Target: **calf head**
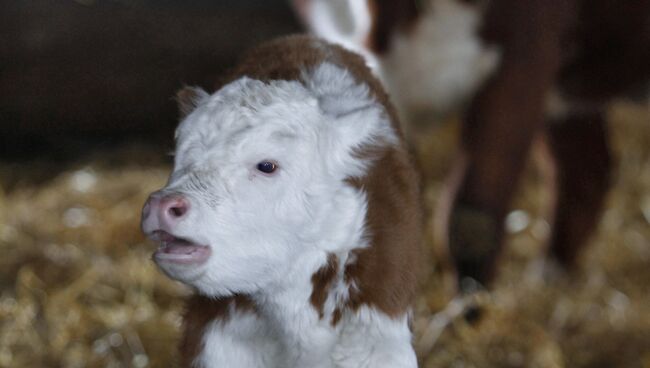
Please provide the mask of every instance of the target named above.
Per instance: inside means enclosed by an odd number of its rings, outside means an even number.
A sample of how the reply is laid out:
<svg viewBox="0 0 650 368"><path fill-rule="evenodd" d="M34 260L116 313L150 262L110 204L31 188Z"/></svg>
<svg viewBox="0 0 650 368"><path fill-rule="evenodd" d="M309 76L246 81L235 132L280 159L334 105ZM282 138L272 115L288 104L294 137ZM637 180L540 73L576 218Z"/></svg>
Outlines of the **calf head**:
<svg viewBox="0 0 650 368"><path fill-rule="evenodd" d="M176 147L173 171L165 187L151 195L143 208L142 229L147 236L161 244L152 258L168 276L195 287L206 296L226 296L235 293L253 293L282 283L302 256L311 252L332 252L360 246L366 210L365 194L347 183L349 178L362 176L369 162L358 154L361 147L370 144L392 144L398 141L382 107L370 94L366 85L358 83L347 71L328 62L303 72L300 80L287 81L279 80L265 82L245 77L230 83L211 95L200 89L185 89L178 93L181 110L185 115L176 132Z"/></svg>

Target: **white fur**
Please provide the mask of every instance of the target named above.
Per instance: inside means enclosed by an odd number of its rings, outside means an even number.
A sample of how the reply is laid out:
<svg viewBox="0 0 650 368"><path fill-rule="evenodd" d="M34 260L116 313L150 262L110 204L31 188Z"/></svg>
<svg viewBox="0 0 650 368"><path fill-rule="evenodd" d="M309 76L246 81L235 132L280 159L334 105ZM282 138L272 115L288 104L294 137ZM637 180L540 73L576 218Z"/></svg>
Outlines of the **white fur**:
<svg viewBox="0 0 650 368"><path fill-rule="evenodd" d="M377 61L374 55L366 48L364 44L370 30L371 24L371 19L368 7L367 0L311 0L307 15L307 22L310 28L310 31L330 42L341 45L346 48L363 55L366 61L367 65L374 69L377 67Z"/></svg>
<svg viewBox="0 0 650 368"><path fill-rule="evenodd" d="M364 175L369 163L355 155L356 150L366 144L392 145L398 142L383 106L371 97L367 86L359 83L345 70L332 64L324 63L313 70L304 71L301 81L274 81L267 83L247 78L236 80L209 97L203 97L178 128L174 171L163 193L180 193L190 201L189 211L173 230L173 234L211 247L211 256L205 264L198 266L160 264L162 270L171 277L197 288L200 293L210 296L227 296L236 293L248 294L259 308L258 314L232 312L225 320L212 322L204 338L205 349L194 363L202 367L416 367L405 316L394 320L377 311L363 308L355 315L346 315L335 328L331 323L335 308L346 302L349 286L343 282L343 270L352 249L368 246L364 229L367 206L366 194L347 184L346 178ZM330 252L339 256L338 276L326 301L323 319L311 304L312 275L326 264ZM279 168L274 174L266 175L256 170L257 163L266 160L277 162Z"/></svg>
<svg viewBox="0 0 650 368"><path fill-rule="evenodd" d="M205 348L193 362L194 367L227 367L250 368L275 367L282 355L282 351L276 341L273 331L264 319L251 312L244 312L231 310L225 319L211 322L207 328L202 340Z"/></svg>
<svg viewBox="0 0 650 368"><path fill-rule="evenodd" d="M281 368L412 368L417 367L417 360L411 344L411 333L408 327L406 315L399 318L393 319L370 307L364 306L356 312L346 314L335 328L328 321L320 320L314 313L276 313L265 309L260 316L252 312L243 312L231 311L226 319L211 322L203 338L204 348L194 362L195 367Z"/></svg>
<svg viewBox="0 0 650 368"><path fill-rule="evenodd" d="M429 6L411 35L396 34L389 52L381 61L382 75L392 95L396 97L398 105L411 111L428 110L439 113L447 112L463 103L496 68L499 57L498 51L483 44L477 33L480 25L482 12L480 7L461 3L457 0L430 0Z"/></svg>
<svg viewBox="0 0 650 368"><path fill-rule="evenodd" d="M411 337L406 315L396 319L392 319L370 307L361 307L357 313L346 316L341 323L342 327L339 333L339 342L333 351L333 359L336 363L335 367L340 368L410 368L417 367L417 360L410 343Z"/></svg>

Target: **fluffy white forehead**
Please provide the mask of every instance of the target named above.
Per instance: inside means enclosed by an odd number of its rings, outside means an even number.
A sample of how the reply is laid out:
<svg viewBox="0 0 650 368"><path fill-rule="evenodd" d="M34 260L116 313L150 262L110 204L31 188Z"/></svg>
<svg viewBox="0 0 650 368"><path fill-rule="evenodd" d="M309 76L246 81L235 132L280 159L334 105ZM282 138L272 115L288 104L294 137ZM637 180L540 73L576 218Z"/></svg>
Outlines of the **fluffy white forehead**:
<svg viewBox="0 0 650 368"><path fill-rule="evenodd" d="M243 77L228 84L213 94L201 96L194 111L187 116L177 130L177 155L189 150L210 150L230 147L253 136L264 142L278 142L287 138L311 143L328 152L324 152L340 165L348 167L347 174L358 175L365 164L354 158L353 151L365 144L394 144L397 140L384 107L370 93L367 85L357 81L347 70L330 63L323 63L313 69L304 71L300 81L275 80L268 82Z"/></svg>
<svg viewBox="0 0 650 368"><path fill-rule="evenodd" d="M196 140L200 138L202 145L209 146L220 140L231 140L237 135L255 129L259 135L260 130L288 134L298 134L307 130L315 128L314 124L306 124L305 118L314 118L318 112L318 102L301 83L293 81L272 81L268 83L244 77L225 86L211 96L204 97L197 105L196 109L186 117L177 130L176 136L180 145L186 140Z"/></svg>

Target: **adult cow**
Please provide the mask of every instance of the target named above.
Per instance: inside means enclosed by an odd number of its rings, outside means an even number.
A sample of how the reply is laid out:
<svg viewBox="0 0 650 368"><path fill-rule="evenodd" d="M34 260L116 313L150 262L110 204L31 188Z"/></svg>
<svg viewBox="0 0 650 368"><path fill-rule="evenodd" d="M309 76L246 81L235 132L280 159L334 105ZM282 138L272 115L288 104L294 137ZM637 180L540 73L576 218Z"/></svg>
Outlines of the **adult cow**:
<svg viewBox="0 0 650 368"><path fill-rule="evenodd" d="M457 180L452 190L452 204L445 215L448 246L460 280L468 277L485 284L490 282L504 237L504 220L534 139L543 135L550 150L555 171L555 202L549 256L566 268L571 268L596 225L610 184L611 160L604 113L606 105L613 97L647 94L650 77L650 0L439 0L417 1L393 0L293 0L297 11L313 32L361 52L381 76L398 105L412 116L421 111L443 113L459 108L463 110L462 149L455 169Z"/></svg>

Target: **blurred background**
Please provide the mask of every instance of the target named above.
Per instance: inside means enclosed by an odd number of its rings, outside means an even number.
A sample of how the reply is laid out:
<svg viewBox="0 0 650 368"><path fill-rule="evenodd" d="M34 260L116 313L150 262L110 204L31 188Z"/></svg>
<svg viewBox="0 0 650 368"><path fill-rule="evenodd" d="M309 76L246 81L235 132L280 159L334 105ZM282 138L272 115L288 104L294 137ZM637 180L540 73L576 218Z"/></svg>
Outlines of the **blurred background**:
<svg viewBox="0 0 650 368"><path fill-rule="evenodd" d="M155 246L144 239L139 230L140 209L148 193L163 186L171 167L169 154L178 113L172 96L184 83L210 89L243 50L263 40L302 30L285 0L158 1L152 0L13 0L0 0L0 254L0 367L174 367L183 298L190 291L158 273L149 257ZM494 290L481 301L486 311L478 323L469 323L463 318L453 318L431 345L420 343L433 314L443 310L452 297L439 261L433 258L416 305L415 330L420 359L424 367L650 367L650 160L650 111L647 104L621 100L608 107L608 118L616 164L615 184L598 230L578 270L567 276L548 281L538 271L549 229L547 218L549 195L544 185L538 160L531 158L524 182L507 221L508 242ZM458 120L453 116L441 123L419 125L412 141L423 172L425 205L429 218L438 200L458 142ZM427 249L434 247L428 233Z"/></svg>

